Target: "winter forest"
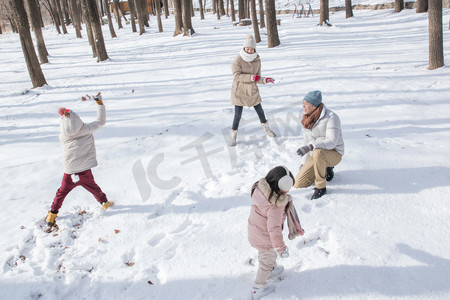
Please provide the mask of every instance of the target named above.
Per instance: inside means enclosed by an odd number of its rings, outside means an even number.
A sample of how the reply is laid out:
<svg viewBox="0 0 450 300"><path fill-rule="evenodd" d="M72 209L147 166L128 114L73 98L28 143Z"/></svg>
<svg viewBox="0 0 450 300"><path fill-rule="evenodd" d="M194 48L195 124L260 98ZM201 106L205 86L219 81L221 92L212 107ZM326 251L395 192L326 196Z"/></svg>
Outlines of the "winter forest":
<svg viewBox="0 0 450 300"><path fill-rule="evenodd" d="M450 299L450 205L448 200L450 193L450 69L450 4L448 0L192 0L0 0L0 205L0 299L390 299L437 300ZM329 144L330 134L339 133L339 145ZM339 159L334 162L323 149L336 152ZM300 185L310 167L311 182ZM326 141L309 141L320 132ZM254 242L270 241L267 249Z"/></svg>

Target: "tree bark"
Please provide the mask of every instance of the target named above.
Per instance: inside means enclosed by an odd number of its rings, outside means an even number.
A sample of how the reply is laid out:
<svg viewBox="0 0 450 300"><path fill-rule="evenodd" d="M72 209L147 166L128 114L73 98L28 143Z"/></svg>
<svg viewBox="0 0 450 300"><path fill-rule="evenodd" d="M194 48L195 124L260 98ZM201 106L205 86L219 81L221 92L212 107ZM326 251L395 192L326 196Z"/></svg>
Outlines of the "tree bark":
<svg viewBox="0 0 450 300"><path fill-rule="evenodd" d="M220 11L221 16L222 16L226 15L224 7L224 1L222 0L218 0L219 11Z"/></svg>
<svg viewBox="0 0 450 300"><path fill-rule="evenodd" d="M56 6L55 5L54 0L46 0L46 1L48 8L48 9L53 20L53 22L58 33L58 34L62 34L61 30L60 29L60 21Z"/></svg>
<svg viewBox="0 0 450 300"><path fill-rule="evenodd" d="M128 2L130 10L130 18L132 30L132 32L137 32L135 20L136 18L136 10L134 2L134 0L128 0Z"/></svg>
<svg viewBox="0 0 450 300"><path fill-rule="evenodd" d="M118 25L119 30L120 29L123 28L121 21L121 19L119 10L120 4L119 0L115 0L113 1L115 14L116 18L116 21Z"/></svg>
<svg viewBox="0 0 450 300"><path fill-rule="evenodd" d="M239 21L242 21L240 20L245 19L245 5L244 0L238 0L238 4L239 10L238 12L239 16Z"/></svg>
<svg viewBox="0 0 450 300"><path fill-rule="evenodd" d="M55 0L56 9L57 9L60 22L63 32L63 34L67 34L68 33L67 30L65 23L64 16L61 8L61 4L59 0Z"/></svg>
<svg viewBox="0 0 450 300"><path fill-rule="evenodd" d="M428 14L429 32L429 69L433 70L444 66L443 41L442 11L442 0L429 0Z"/></svg>
<svg viewBox="0 0 450 300"><path fill-rule="evenodd" d="M107 54L103 36L102 29L99 16L99 12L96 0L86 0L88 15L90 23L91 23L93 36L95 44L95 47L97 51L97 62L105 61L109 58Z"/></svg>
<svg viewBox="0 0 450 300"><path fill-rule="evenodd" d="M93 32L88 11L88 5L87 0L81 0L81 4L82 8L83 18L85 22L85 25L88 37L89 43L91 46L93 57L97 57L97 52L95 44Z"/></svg>
<svg viewBox="0 0 450 300"><path fill-rule="evenodd" d="M68 26L70 25L70 20L68 11L67 4L66 0L61 0L62 2L62 8L65 19L65 23L67 27Z"/></svg>
<svg viewBox="0 0 450 300"><path fill-rule="evenodd" d="M182 0L183 8L183 29L184 31L183 36L192 36L195 32L192 26L192 23L190 9L190 0Z"/></svg>
<svg viewBox="0 0 450 300"><path fill-rule="evenodd" d="M82 38L81 29L81 17L77 2L77 0L69 0L70 2L70 7L72 19L72 22L76 32L76 37L78 38Z"/></svg>
<svg viewBox="0 0 450 300"><path fill-rule="evenodd" d="M28 71L30 77L32 82L33 88L41 87L47 83L43 73L36 54L31 36L30 29L24 5L23 0L9 0L9 5L12 11L13 15L19 34L22 48L25 60L27 65Z"/></svg>
<svg viewBox="0 0 450 300"><path fill-rule="evenodd" d="M174 5L175 25L175 28L173 36L176 36L182 33L183 21L182 13L181 0L175 0L173 1Z"/></svg>
<svg viewBox="0 0 450 300"><path fill-rule="evenodd" d="M230 0L230 4L231 14L232 22L236 22L235 10L234 5L234 0ZM198 0L200 1L202 0Z"/></svg>
<svg viewBox="0 0 450 300"><path fill-rule="evenodd" d="M138 19L139 29L140 33L138 34L142 35L144 32L145 34L145 26L144 28L145 22L145 14L142 10L142 1L140 0L134 0L135 2L135 6L134 4L137 13Z"/></svg>
<svg viewBox="0 0 450 300"><path fill-rule="evenodd" d="M158 32L163 32L163 27L161 17L161 5L160 0L156 0L156 11L158 27Z"/></svg>
<svg viewBox="0 0 450 300"><path fill-rule="evenodd" d="M109 29L110 30L111 38L116 38L117 36L114 29L112 20L110 11L110 7L108 3L108 0L103 0L104 5L105 13L107 17Z"/></svg>
<svg viewBox="0 0 450 300"><path fill-rule="evenodd" d="M347 18L353 17L352 5L352 1L350 0L345 0L346 15L346 19Z"/></svg>
<svg viewBox="0 0 450 300"><path fill-rule="evenodd" d="M163 0L164 10L165 18L167 19L169 16L169 7L168 0ZM202 0L198 0L200 1Z"/></svg>
<svg viewBox="0 0 450 300"><path fill-rule="evenodd" d="M214 0L215 10L215 12L217 16L217 20L220 20L221 18L221 16L219 6L219 0Z"/></svg>
<svg viewBox="0 0 450 300"><path fill-rule="evenodd" d="M204 20L205 19L204 14L203 5L202 0L199 0L199 4L200 16L201 20Z"/></svg>
<svg viewBox="0 0 450 300"><path fill-rule="evenodd" d="M254 0L250 0L251 4L251 16L254 34L255 39L256 43L262 42L261 41L260 33L259 31L257 15L256 10L256 1Z"/></svg>
<svg viewBox="0 0 450 300"><path fill-rule="evenodd" d="M416 13L420 13L427 12L428 10L428 0L417 0L417 2Z"/></svg>
<svg viewBox="0 0 450 300"><path fill-rule="evenodd" d="M318 25L322 26L324 25L331 26L331 24L329 22L329 1L327 0L320 0L320 24Z"/></svg>
<svg viewBox="0 0 450 300"><path fill-rule="evenodd" d="M280 45L280 43L277 26L276 19L275 0L265 0L265 13L267 25L267 29L268 47L271 48Z"/></svg>
<svg viewBox="0 0 450 300"><path fill-rule="evenodd" d="M401 12L404 8L404 1L402 0L395 0L394 7L394 12Z"/></svg>
<svg viewBox="0 0 450 300"><path fill-rule="evenodd" d="M40 12L38 8L37 1L38 0L28 0L25 2L27 6L30 16L30 17L32 28L36 38L37 46L39 57L41 64L43 64L48 63L48 54L44 40L41 27L40 24L40 18L39 16Z"/></svg>
<svg viewBox="0 0 450 300"><path fill-rule="evenodd" d="M264 13L264 9L263 0L258 0L259 6L260 23L260 28L264 28L265 26L265 22L264 17L265 19Z"/></svg>

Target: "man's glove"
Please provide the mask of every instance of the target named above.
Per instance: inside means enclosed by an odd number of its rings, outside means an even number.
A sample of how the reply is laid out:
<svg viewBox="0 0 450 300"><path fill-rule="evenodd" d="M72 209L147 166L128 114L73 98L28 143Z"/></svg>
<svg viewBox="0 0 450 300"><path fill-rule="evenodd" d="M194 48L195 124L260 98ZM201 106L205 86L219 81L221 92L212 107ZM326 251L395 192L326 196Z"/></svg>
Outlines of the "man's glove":
<svg viewBox="0 0 450 300"><path fill-rule="evenodd" d="M285 258L289 257L289 251L287 246L286 246L283 252L279 253L277 254L279 254L281 258Z"/></svg>
<svg viewBox="0 0 450 300"><path fill-rule="evenodd" d="M96 101L96 103L99 105L103 105L102 98L102 97L101 93L98 93L97 95L92 98Z"/></svg>
<svg viewBox="0 0 450 300"><path fill-rule="evenodd" d="M275 80L273 78L267 77L264 79L265 83L274 83Z"/></svg>
<svg viewBox="0 0 450 300"><path fill-rule="evenodd" d="M303 156L313 150L314 148L312 144L308 145L306 145L301 147L297 150L297 154L301 156Z"/></svg>
<svg viewBox="0 0 450 300"><path fill-rule="evenodd" d="M256 82L258 82L260 80L260 76L258 75L252 75L251 77L251 81Z"/></svg>

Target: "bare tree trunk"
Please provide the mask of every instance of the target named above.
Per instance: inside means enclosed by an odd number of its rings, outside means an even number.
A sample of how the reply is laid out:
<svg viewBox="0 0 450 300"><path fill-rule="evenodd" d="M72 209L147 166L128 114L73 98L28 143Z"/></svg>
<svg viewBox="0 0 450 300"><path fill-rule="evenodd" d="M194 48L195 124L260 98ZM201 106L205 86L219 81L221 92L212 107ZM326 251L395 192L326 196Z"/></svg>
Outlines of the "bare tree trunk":
<svg viewBox="0 0 450 300"><path fill-rule="evenodd" d="M404 8L404 1L402 0L395 0L394 7L394 12L401 12Z"/></svg>
<svg viewBox="0 0 450 300"><path fill-rule="evenodd" d="M70 20L68 11L67 4L66 0L61 0L62 2L62 8L65 19L65 23L67 27L68 26L70 25Z"/></svg>
<svg viewBox="0 0 450 300"><path fill-rule="evenodd" d="M224 7L224 1L222 0L218 0L218 4L220 13L222 16L226 15Z"/></svg>
<svg viewBox="0 0 450 300"><path fill-rule="evenodd" d="M63 34L68 34L67 29L65 25L64 16L62 12L61 5L60 1L59 0L55 0L56 9L57 9L60 22L63 32Z"/></svg>
<svg viewBox="0 0 450 300"><path fill-rule="evenodd" d="M329 22L329 4L328 0L320 0L320 24L318 25L322 26L324 25L331 26L331 24Z"/></svg>
<svg viewBox="0 0 450 300"><path fill-rule="evenodd" d="M97 57L96 42L95 44L94 37L92 27L90 20L88 9L88 5L87 0L81 0L82 10L83 16L85 23L85 27L87 32L89 43L91 46L93 57Z"/></svg>
<svg viewBox="0 0 450 300"><path fill-rule="evenodd" d="M62 34L61 30L60 29L60 19L58 14L57 9L55 6L55 2L51 0L46 0L47 2L48 9L52 18L58 34Z"/></svg>
<svg viewBox="0 0 450 300"><path fill-rule="evenodd" d="M239 10L238 12L239 16L239 21L242 21L240 20L245 19L245 5L244 0L238 0L238 4Z"/></svg>
<svg viewBox="0 0 450 300"><path fill-rule="evenodd" d="M260 23L260 28L264 28L265 26L265 22L264 17L265 19L264 12L263 0L258 0L259 6Z"/></svg>
<svg viewBox="0 0 450 300"><path fill-rule="evenodd" d="M134 0L128 0L128 2L130 10L130 18L132 30L132 32L137 32L135 18L136 20L136 10Z"/></svg>
<svg viewBox="0 0 450 300"><path fill-rule="evenodd" d="M217 16L217 20L220 20L221 18L221 16L219 6L219 0L214 0L215 10L215 12Z"/></svg>
<svg viewBox="0 0 450 300"><path fill-rule="evenodd" d="M173 1L174 5L175 24L174 36L176 36L182 33L183 21L182 13L181 0L175 0Z"/></svg>
<svg viewBox="0 0 450 300"><path fill-rule="evenodd" d="M147 5L147 1L145 0L141 0L142 10L144 13L144 24L146 27L150 27L149 22L149 14Z"/></svg>
<svg viewBox="0 0 450 300"><path fill-rule="evenodd" d="M217 0L212 0L212 13L215 14L216 14L217 10Z"/></svg>
<svg viewBox="0 0 450 300"><path fill-rule="evenodd" d="M121 21L120 13L119 10L120 4L119 0L115 0L113 1L115 14L117 24L119 29L123 28Z"/></svg>
<svg viewBox="0 0 450 300"><path fill-rule="evenodd" d="M166 20L169 16L169 7L168 0L163 0L164 8L164 12Z"/></svg>
<svg viewBox="0 0 450 300"><path fill-rule="evenodd" d="M38 10L37 1L35 0L28 0L25 2L28 7L28 11L29 11L32 28L36 37L37 45L38 52L41 64L49 63L48 62L48 54L44 40L41 27L40 24L40 16L39 18L40 11Z"/></svg>
<svg viewBox="0 0 450 300"><path fill-rule="evenodd" d="M191 14L191 18L195 16L193 5L193 0L189 0L190 2L190 8Z"/></svg>
<svg viewBox="0 0 450 300"><path fill-rule="evenodd" d="M417 2L416 13L420 13L427 12L428 10L428 0L417 0Z"/></svg>
<svg viewBox="0 0 450 300"><path fill-rule="evenodd" d="M23 0L9 0L9 7L11 8L19 34L22 48L24 56L27 66L29 75L31 79L34 88L41 87L47 83L43 73L36 54L31 36L29 25L24 5Z"/></svg>
<svg viewBox="0 0 450 300"><path fill-rule="evenodd" d="M265 0L265 12L267 24L267 29L268 47L271 48L280 45L280 43L277 26L276 20L275 1L276 0Z"/></svg>
<svg viewBox="0 0 450 300"><path fill-rule="evenodd" d="M98 16L99 12L96 0L86 0L88 11L88 15L92 28L93 35L95 43L95 47L97 51L97 62L106 61L109 57L108 57L104 41L100 19Z"/></svg>
<svg viewBox="0 0 450 300"><path fill-rule="evenodd" d="M201 20L204 20L205 19L204 14L203 5L202 0L199 0L199 2L200 16Z"/></svg>
<svg viewBox="0 0 450 300"><path fill-rule="evenodd" d="M346 19L347 18L353 17L352 5L352 1L350 0L345 0L346 15Z"/></svg>
<svg viewBox="0 0 450 300"><path fill-rule="evenodd" d="M16 23L11 17L7 17L8 20L10 24L12 32L14 33L18 33L18 29L17 28Z"/></svg>
<svg viewBox="0 0 450 300"><path fill-rule="evenodd" d="M234 0L230 0L231 15L232 21L232 22L236 22L235 10L234 5Z"/></svg>
<svg viewBox="0 0 450 300"><path fill-rule="evenodd" d="M257 15L256 10L256 1L254 0L250 0L251 4L251 16L254 34L255 39L256 43L262 42L261 41L260 33L259 31Z"/></svg>
<svg viewBox="0 0 450 300"><path fill-rule="evenodd" d="M138 19L139 28L140 34L141 36L144 32L145 34L145 26L144 28L145 22L145 14L142 10L142 1L140 0L134 0L135 2L135 6L134 4L137 13Z"/></svg>
<svg viewBox="0 0 450 300"><path fill-rule="evenodd" d="M158 29L159 32L163 32L163 27L161 17L161 5L160 0L156 0L156 13L157 17Z"/></svg>
<svg viewBox="0 0 450 300"><path fill-rule="evenodd" d="M244 0L245 2L244 1L245 5L245 18L248 19L250 18L250 13L249 4L249 0Z"/></svg>
<svg viewBox="0 0 450 300"><path fill-rule="evenodd" d="M183 28L184 32L183 36L192 36L195 32L192 26L191 14L190 13L190 0L182 0L183 8Z"/></svg>
<svg viewBox="0 0 450 300"><path fill-rule="evenodd" d="M38 0L36 1L39 13L40 25L41 28L44 28L44 23L43 21L41 9L39 1Z"/></svg>
<svg viewBox="0 0 450 300"><path fill-rule="evenodd" d="M117 36L114 29L112 20L110 11L110 7L108 3L108 0L103 0L105 11L106 17L107 15L108 24L111 36L111 38L116 38Z"/></svg>
<svg viewBox="0 0 450 300"><path fill-rule="evenodd" d="M444 66L443 41L442 11L442 0L429 0L428 14L429 28L429 69L433 70Z"/></svg>
<svg viewBox="0 0 450 300"><path fill-rule="evenodd" d="M72 22L75 29L77 38L82 38L81 29L81 19L80 12L78 7L77 0L68 0L70 1L69 5L70 5L71 14L72 18Z"/></svg>

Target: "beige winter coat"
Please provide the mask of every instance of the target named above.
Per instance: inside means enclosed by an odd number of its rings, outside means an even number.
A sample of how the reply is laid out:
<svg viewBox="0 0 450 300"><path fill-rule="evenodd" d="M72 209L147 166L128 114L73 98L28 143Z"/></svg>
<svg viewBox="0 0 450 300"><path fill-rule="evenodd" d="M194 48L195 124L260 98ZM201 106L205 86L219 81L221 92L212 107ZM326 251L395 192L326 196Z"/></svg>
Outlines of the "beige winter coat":
<svg viewBox="0 0 450 300"><path fill-rule="evenodd" d="M96 153L94 138L92 134L106 123L106 114L104 105L97 105L97 120L90 123L84 123L75 112L70 111L70 117L63 116L61 121L59 138L63 149L63 155L64 173L69 174L75 174L92 168L97 166Z"/></svg>
<svg viewBox="0 0 450 300"><path fill-rule="evenodd" d="M267 181L263 177L257 184L252 196L253 203L248 221L248 240L252 247L262 251L267 251L276 249L279 253L283 252L286 246L283 239L282 230L283 225L286 215L286 206L291 200L291 196L288 194L279 196L278 201L276 201L278 195L274 193L270 199L268 199L271 192L271 189Z"/></svg>
<svg viewBox="0 0 450 300"><path fill-rule="evenodd" d="M259 55L251 62L246 62L239 53L234 60L232 66L232 70L234 78L232 87L231 96L231 104L241 106L245 106L252 107L257 105L262 102L257 85L257 84L263 84L265 83L262 76L258 82L251 82L251 75L261 75L261 63Z"/></svg>

